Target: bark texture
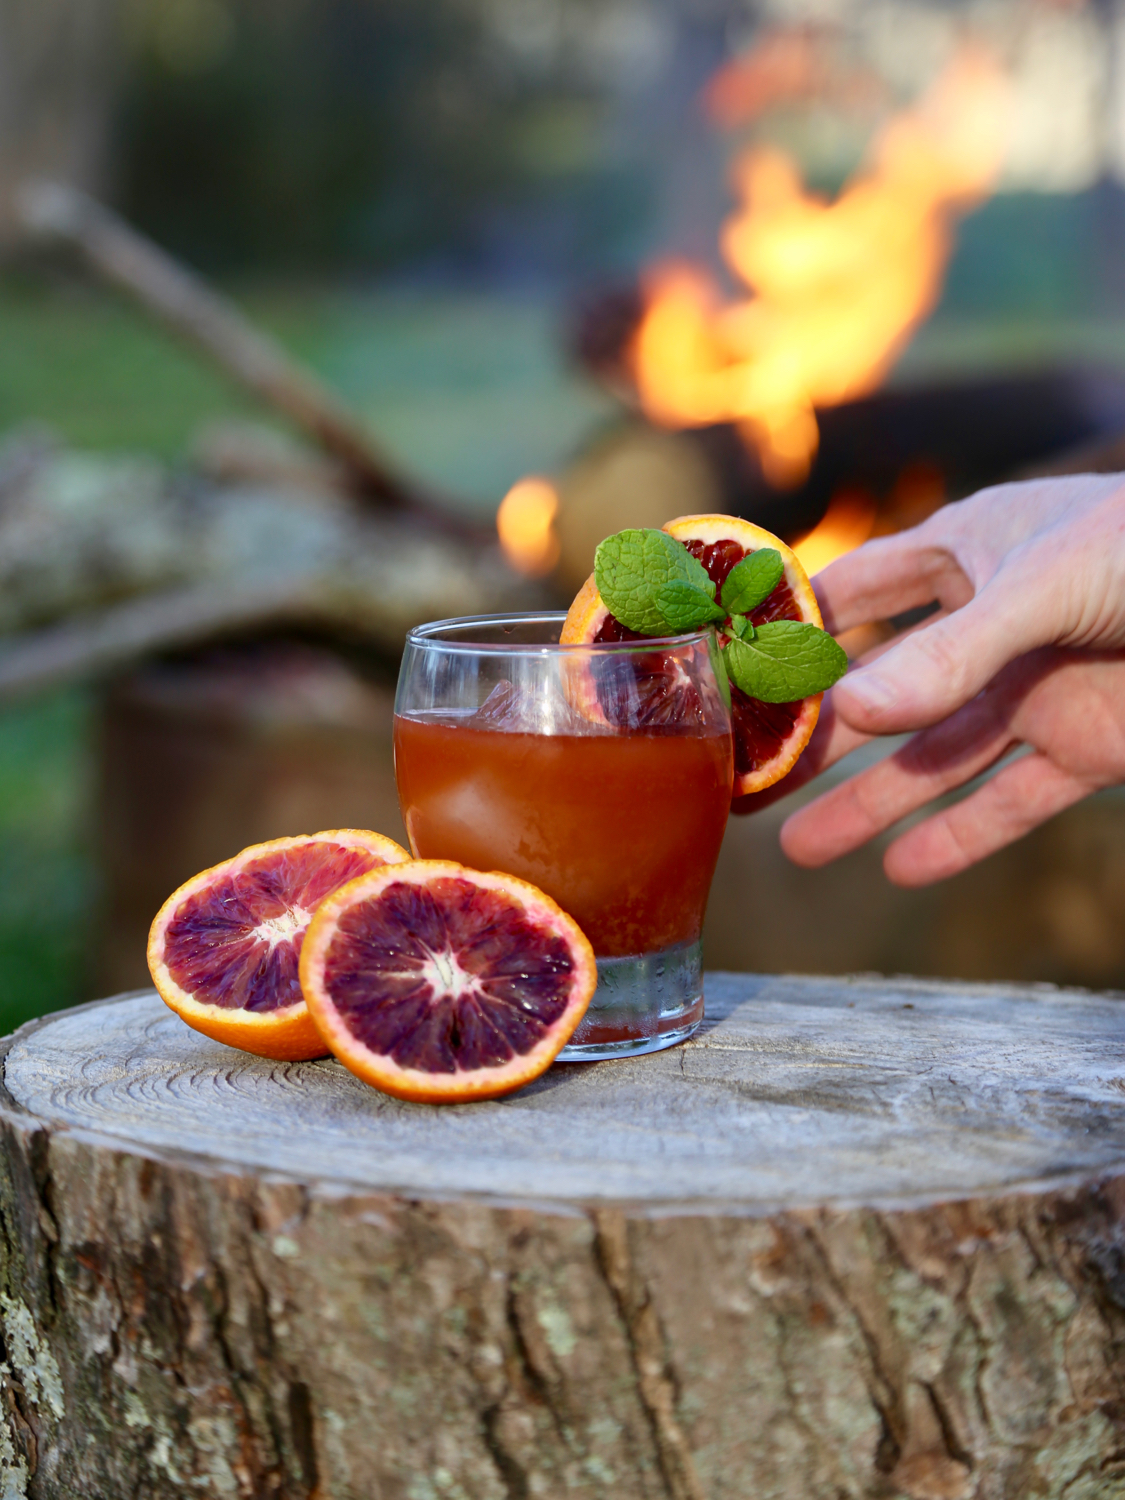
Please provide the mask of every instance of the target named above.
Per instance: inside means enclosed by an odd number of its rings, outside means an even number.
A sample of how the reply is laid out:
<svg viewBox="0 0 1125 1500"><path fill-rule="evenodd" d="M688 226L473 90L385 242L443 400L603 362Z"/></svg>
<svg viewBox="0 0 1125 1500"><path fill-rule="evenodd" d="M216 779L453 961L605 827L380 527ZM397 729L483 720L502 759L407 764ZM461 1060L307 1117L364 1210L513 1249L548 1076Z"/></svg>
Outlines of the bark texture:
<svg viewBox="0 0 1125 1500"><path fill-rule="evenodd" d="M0 1319L4 1331L0 1495L51 1498L180 1495L409 1500L471 1500L613 1496L617 1500L891 1500L981 1500L1125 1496L1125 1177L1112 1165L1122 1148L1119 1003L1073 993L713 976L712 1019L703 1039L660 1059L556 1071L512 1102L437 1112L356 1092L334 1063L271 1068L188 1035L182 1047L155 1003L143 997L68 1014L21 1032L7 1055L0 1167ZM963 1104L965 1138L1041 1140L1045 1182L1020 1157L998 1152L991 1188L844 1202L839 1164L828 1163L821 1202L764 1198L762 1163L748 1158L742 1199L707 1189L668 1200L648 1178L634 1199L559 1188L569 1156L567 1124L601 1117L604 1159L628 1159L622 1089L641 1079L636 1122L655 1156L671 1152L698 1089L710 1100L719 1061L732 1104L761 1122L761 1148L825 1114L877 1120L892 1134L925 1131L925 1112L887 1113L905 1086L878 1059L864 1092L860 1071L807 1039L857 1013L879 1023L888 1053L921 1011L931 1078L977 1083ZM433 1187L459 1148L465 1161L521 1134L538 1144L539 1193L456 1195ZM1054 1023L1069 1026L1092 1062L1069 1086L1046 1065ZM251 1141L244 1125L272 1096L304 1100L308 1138L298 1141L286 1108ZM445 1161L417 1186L388 1181L428 1136ZM950 1098L935 1087L934 1136L948 1152ZM200 1129L176 1142L155 1128L194 1109ZM569 1180L587 1188L596 1165L585 1143ZM854 1139L873 1171L891 1136ZM999 1076L1022 1054L1027 1090ZM92 1043L84 1060L74 1047L80 1021ZM697 1136L699 1162L723 1144ZM1011 1118L1011 1096L1024 1093L1024 1120Z"/></svg>

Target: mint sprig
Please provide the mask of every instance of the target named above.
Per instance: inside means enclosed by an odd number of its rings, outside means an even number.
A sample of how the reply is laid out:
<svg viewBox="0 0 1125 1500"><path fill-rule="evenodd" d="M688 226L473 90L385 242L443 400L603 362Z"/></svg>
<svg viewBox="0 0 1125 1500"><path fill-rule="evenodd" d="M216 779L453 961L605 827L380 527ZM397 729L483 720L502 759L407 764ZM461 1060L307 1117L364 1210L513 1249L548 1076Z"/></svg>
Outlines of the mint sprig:
<svg viewBox="0 0 1125 1500"><path fill-rule="evenodd" d="M780 581L784 572L784 564L780 553L774 548L763 548L747 554L731 571L722 587L721 602L728 615L744 615L765 601Z"/></svg>
<svg viewBox="0 0 1125 1500"><path fill-rule="evenodd" d="M714 603L715 586L700 563L679 542L663 531L648 528L624 530L604 540L596 550L595 577L600 595L614 617L629 629L650 636L682 634L725 618L725 612Z"/></svg>
<svg viewBox="0 0 1125 1500"><path fill-rule="evenodd" d="M715 659L725 668L722 675L750 697L770 703L792 702L831 687L847 670L847 656L829 634L808 622L781 620L754 626L747 616L775 590L785 571L782 557L775 548L762 548L748 554L730 571L716 604L715 586L702 566L683 544L661 530L636 528L620 532L600 543L595 558L595 580L603 602L620 623L638 634L657 637L684 634L708 625L718 626L729 639ZM725 698L729 690L726 680L719 684Z"/></svg>
<svg viewBox="0 0 1125 1500"><path fill-rule="evenodd" d="M788 703L825 690L840 678L847 669L847 654L828 633L807 622L780 620L760 625L741 638L731 639L722 651L730 679L747 696L769 703Z"/></svg>

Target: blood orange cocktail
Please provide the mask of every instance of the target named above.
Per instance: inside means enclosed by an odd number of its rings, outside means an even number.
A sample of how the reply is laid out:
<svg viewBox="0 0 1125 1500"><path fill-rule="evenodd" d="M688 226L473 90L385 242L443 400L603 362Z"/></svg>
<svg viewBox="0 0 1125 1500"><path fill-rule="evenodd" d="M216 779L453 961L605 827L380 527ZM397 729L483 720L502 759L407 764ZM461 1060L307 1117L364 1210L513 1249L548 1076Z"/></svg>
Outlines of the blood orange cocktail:
<svg viewBox="0 0 1125 1500"><path fill-rule="evenodd" d="M421 856L451 858L473 868L503 870L539 886L576 919L599 956L616 957L652 951L699 939L708 893L729 808L732 752L729 734L701 736L638 733L624 736L522 733L398 716L395 722L395 751L399 791L412 844Z"/></svg>
<svg viewBox="0 0 1125 1500"><path fill-rule="evenodd" d="M729 806L734 765L729 720L714 678L711 637L705 632L671 641L566 647L556 644L562 616L534 616L515 619L445 622L410 633L396 705L395 762L400 801L412 848L420 857L451 858L473 868L508 872L538 885L578 921L599 959L599 991L563 1057L572 1059L656 1049L689 1035L702 1016L701 928Z"/></svg>

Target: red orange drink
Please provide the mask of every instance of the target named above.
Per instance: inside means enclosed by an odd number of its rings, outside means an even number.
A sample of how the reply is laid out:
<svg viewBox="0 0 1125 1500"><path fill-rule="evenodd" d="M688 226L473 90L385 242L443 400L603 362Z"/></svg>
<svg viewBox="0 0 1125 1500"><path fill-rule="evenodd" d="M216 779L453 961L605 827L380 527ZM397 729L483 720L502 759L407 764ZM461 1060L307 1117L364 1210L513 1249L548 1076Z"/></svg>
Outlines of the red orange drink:
<svg viewBox="0 0 1125 1500"><path fill-rule="evenodd" d="M690 1036L703 1015L701 934L707 898L730 805L734 763L729 712L717 682L715 635L707 630L665 640L559 644L563 615L543 615L439 622L410 632L400 674L394 730L396 777L404 820L415 855L516 876L542 890L576 921L595 951L599 984L584 1017L559 1056L566 1061L657 1050Z"/></svg>
<svg viewBox="0 0 1125 1500"><path fill-rule="evenodd" d="M475 727L465 723L396 716L394 730L396 773L405 822L417 856L449 858L476 869L508 871L540 887L576 919L600 958L640 954L698 940L730 803L733 766L730 734L541 735Z"/></svg>

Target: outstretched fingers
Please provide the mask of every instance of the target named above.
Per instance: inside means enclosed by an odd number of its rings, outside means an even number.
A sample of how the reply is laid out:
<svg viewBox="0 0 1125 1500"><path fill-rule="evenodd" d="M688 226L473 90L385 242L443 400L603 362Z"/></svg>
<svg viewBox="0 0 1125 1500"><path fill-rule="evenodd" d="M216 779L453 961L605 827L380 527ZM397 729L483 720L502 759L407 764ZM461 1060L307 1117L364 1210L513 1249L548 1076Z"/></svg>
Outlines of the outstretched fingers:
<svg viewBox="0 0 1125 1500"><path fill-rule="evenodd" d="M817 724L809 743L794 768L780 781L762 791L735 798L732 802L732 813L746 815L761 811L797 791L854 750L870 742L875 736L858 730L846 722L835 712L834 689L830 689L824 696ZM857 666L866 665L884 655L909 634L924 627L918 625L903 633L870 649L858 658Z"/></svg>
<svg viewBox="0 0 1125 1500"><path fill-rule="evenodd" d="M1093 786L1060 768L1041 753L1030 753L1003 768L972 795L908 830L891 844L884 857L884 871L893 883L907 887L922 886L952 876L1018 839L1090 793Z"/></svg>
<svg viewBox="0 0 1125 1500"><path fill-rule="evenodd" d="M837 714L856 729L872 734L900 733L938 723L972 700L1009 662L1045 643L1050 635L1050 625L1031 592L1021 587L1019 579L997 578L965 605L906 636L869 666L864 666L844 678L835 688Z"/></svg>
<svg viewBox="0 0 1125 1500"><path fill-rule="evenodd" d="M934 799L966 783L996 762L1015 743L1009 720L1010 704L1007 694L995 691L981 695L945 722L918 735L893 755L837 786L792 815L781 829L781 845L787 856L800 866L817 867L857 848Z"/></svg>
<svg viewBox="0 0 1125 1500"><path fill-rule="evenodd" d="M732 800L731 811L739 815L746 815L760 811L796 791L853 750L870 741L871 737L856 730L839 719L835 712L831 689L824 697L816 727L808 744L794 768L778 782L760 792L750 793Z"/></svg>
<svg viewBox="0 0 1125 1500"><path fill-rule="evenodd" d="M957 607L972 597L972 586L949 550L928 540L917 531L907 531L900 535L874 540L828 564L812 581L827 627L834 635L858 625L891 618L940 598L947 607Z"/></svg>

